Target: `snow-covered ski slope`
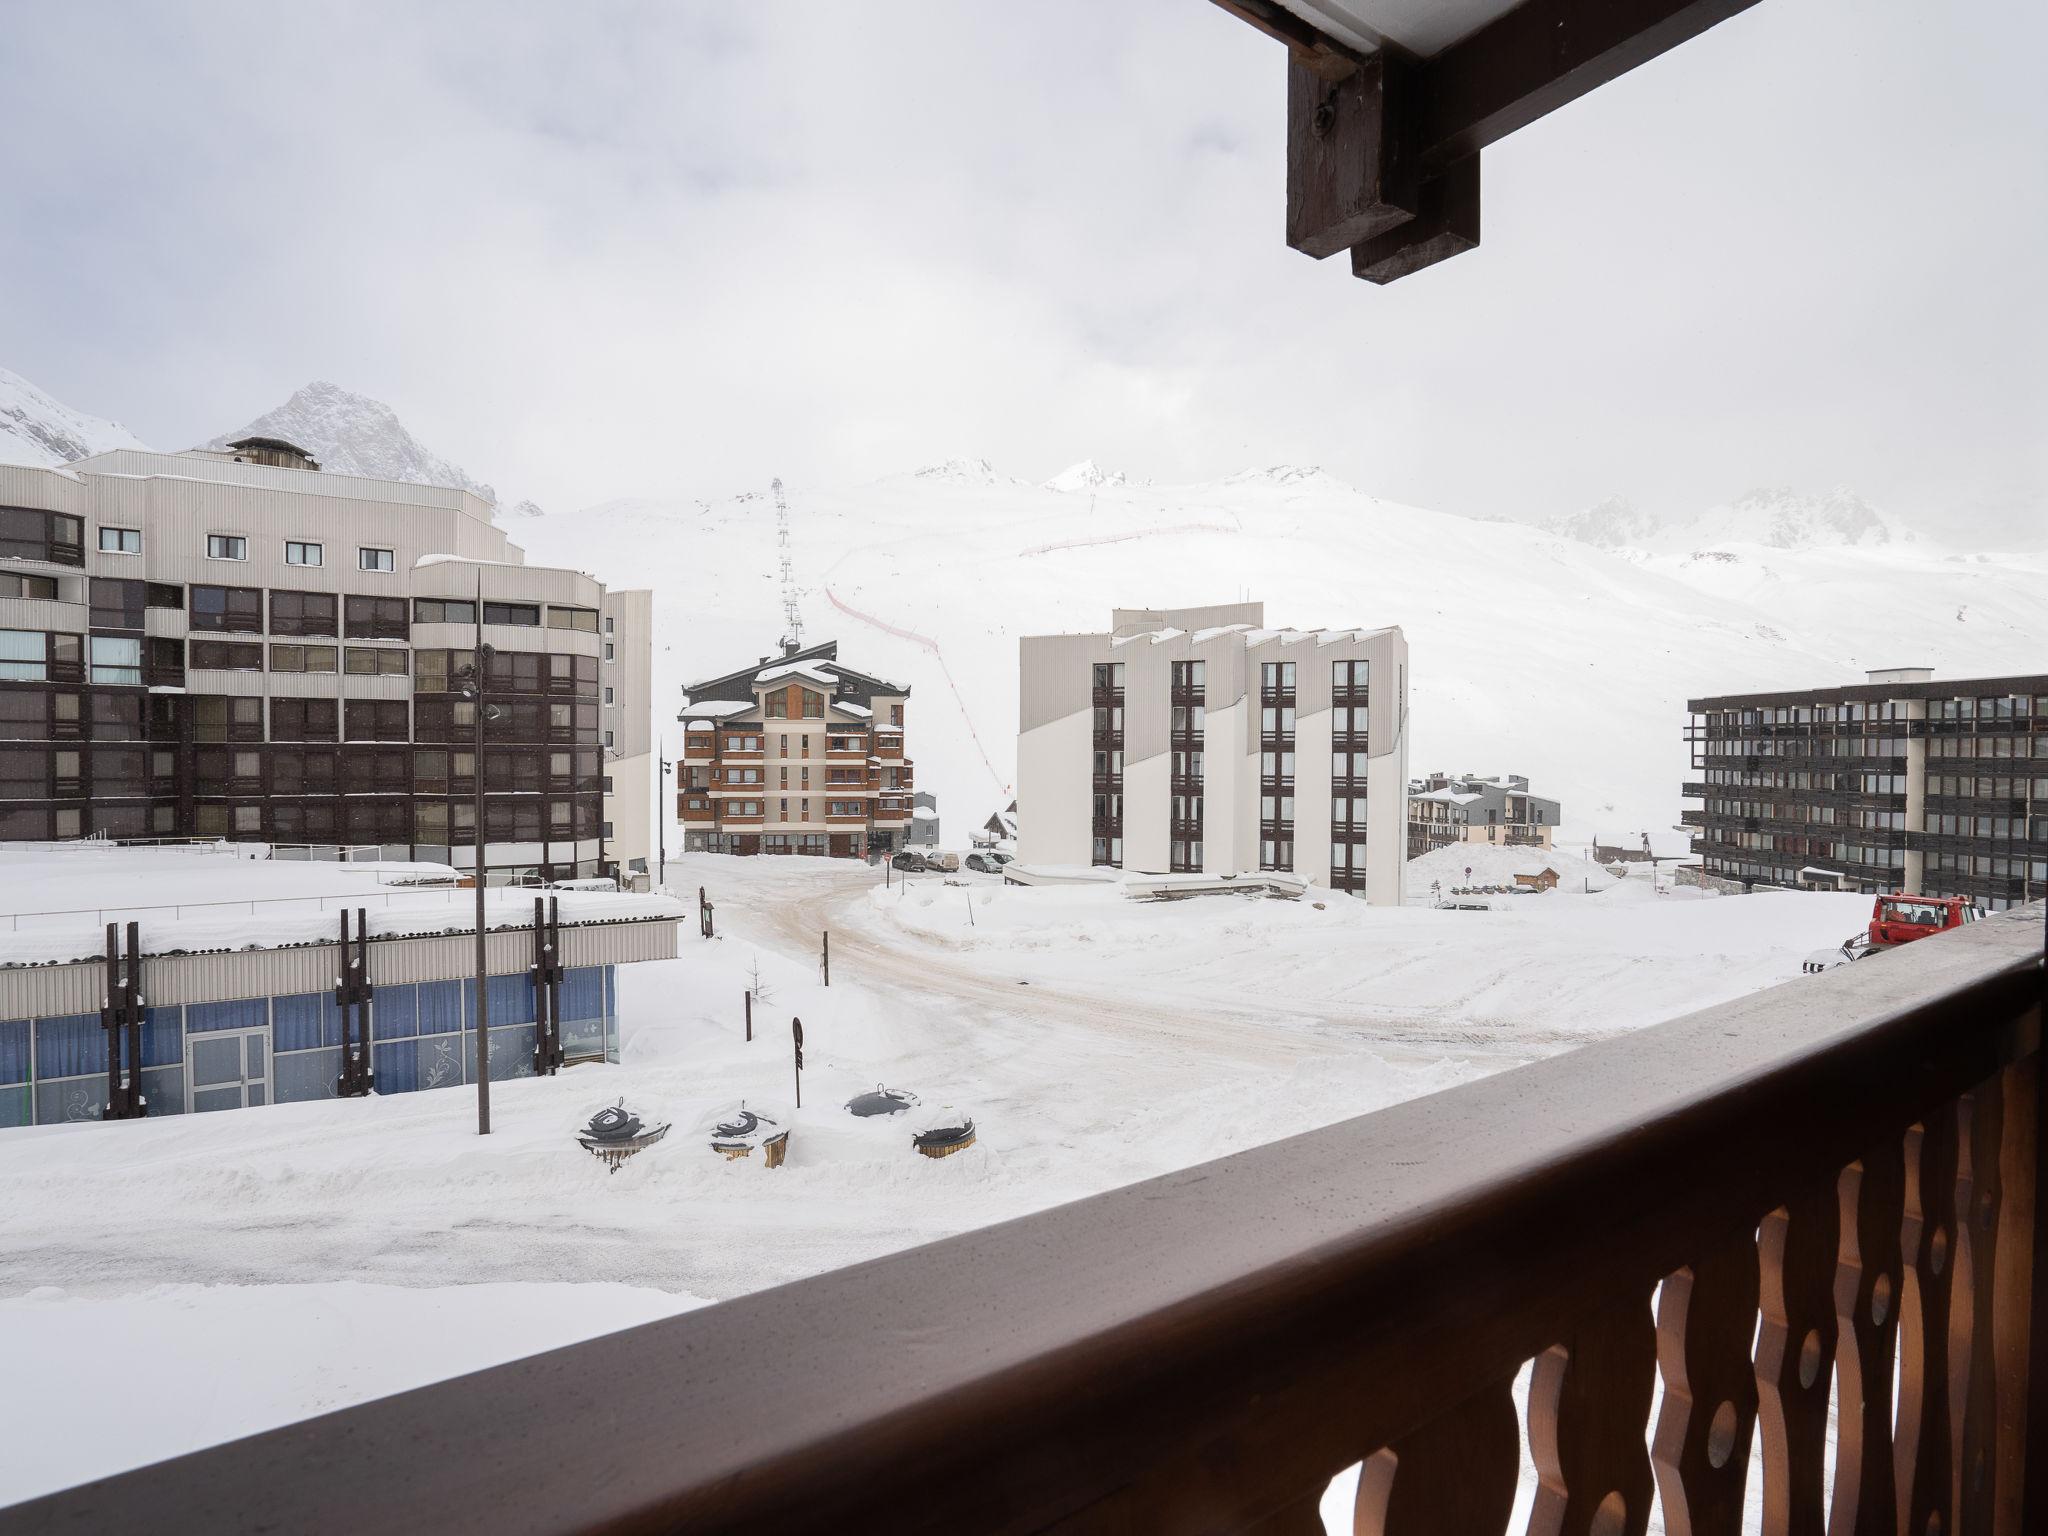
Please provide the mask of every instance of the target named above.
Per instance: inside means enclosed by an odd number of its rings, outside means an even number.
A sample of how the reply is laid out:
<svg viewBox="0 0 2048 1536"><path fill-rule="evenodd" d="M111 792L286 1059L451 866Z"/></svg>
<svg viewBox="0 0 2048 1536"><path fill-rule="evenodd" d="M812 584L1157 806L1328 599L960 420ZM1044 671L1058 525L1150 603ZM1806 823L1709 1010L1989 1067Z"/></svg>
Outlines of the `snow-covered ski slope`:
<svg viewBox="0 0 2048 1536"><path fill-rule="evenodd" d="M944 835L955 844L1013 791L1019 635L1104 627L1112 608L1259 599L1280 626L1402 624L1411 645L1412 768L1528 773L1539 792L1562 799L1571 831L1612 836L1671 827L1679 808L1685 699L1702 694L1858 682L1866 668L1926 664L1951 677L2048 670L2048 555L1954 555L1918 540L1796 548L1733 543L1674 554L1619 554L1521 523L1484 521L1381 501L1316 470L1278 467L1193 486L1138 485L1070 472L1055 489L1005 477L979 461L958 461L841 490L788 486L807 641L838 637L846 660L914 686L910 744L922 786L940 794ZM715 500L631 500L521 521L516 533L536 560L581 566L612 582L656 588L656 717L667 726L684 681L720 673L771 650L781 631L773 508L763 488Z"/></svg>

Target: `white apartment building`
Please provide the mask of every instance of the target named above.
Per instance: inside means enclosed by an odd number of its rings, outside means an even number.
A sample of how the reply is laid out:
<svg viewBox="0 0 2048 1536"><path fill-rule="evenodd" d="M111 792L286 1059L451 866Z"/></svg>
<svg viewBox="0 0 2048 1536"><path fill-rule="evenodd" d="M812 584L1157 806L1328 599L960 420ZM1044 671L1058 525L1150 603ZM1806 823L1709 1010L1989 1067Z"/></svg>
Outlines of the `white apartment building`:
<svg viewBox="0 0 2048 1536"><path fill-rule="evenodd" d="M248 438L223 451L101 453L59 469L0 465L0 840L210 836L291 846L322 857L353 848L471 867L476 826L476 708L461 686L479 636L494 652L485 668L482 770L487 878L635 873L646 868L652 787L650 594L612 591L580 571L529 566L480 498L464 490L327 473L304 451L277 439Z"/></svg>
<svg viewBox="0 0 2048 1536"><path fill-rule="evenodd" d="M1115 610L1107 633L1024 637L1020 644L1019 859L1027 865L1104 865L1143 873L1287 871L1387 906L1400 903L1407 823L1407 647L1400 628L1299 630L1267 628L1261 602L1169 610Z"/></svg>

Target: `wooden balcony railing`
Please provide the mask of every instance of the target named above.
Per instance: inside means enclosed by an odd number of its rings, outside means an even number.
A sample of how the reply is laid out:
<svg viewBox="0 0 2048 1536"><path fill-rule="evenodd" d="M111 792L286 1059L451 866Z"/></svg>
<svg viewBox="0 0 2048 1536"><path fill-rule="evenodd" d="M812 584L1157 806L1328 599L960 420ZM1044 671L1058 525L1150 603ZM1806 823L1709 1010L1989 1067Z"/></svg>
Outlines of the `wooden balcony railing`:
<svg viewBox="0 0 2048 1536"><path fill-rule="evenodd" d="M2042 1528L2048 1459L2037 1292L2042 914L2038 906L1539 1063L1086 1200L187 1456L5 1511L9 1532L1019 1532L1318 1533L1317 1505L1332 1475L1361 1459L1357 1531L1492 1533L1506 1528L1525 1442L1509 1383L1533 1359L1526 1439L1538 1476L1534 1531L1640 1533L1658 1497L1667 1531L1735 1532L1751 1499L1771 1532L1839 1532L2010 1532ZM1831 1385L1840 1410L1835 1474L1825 1475Z"/></svg>

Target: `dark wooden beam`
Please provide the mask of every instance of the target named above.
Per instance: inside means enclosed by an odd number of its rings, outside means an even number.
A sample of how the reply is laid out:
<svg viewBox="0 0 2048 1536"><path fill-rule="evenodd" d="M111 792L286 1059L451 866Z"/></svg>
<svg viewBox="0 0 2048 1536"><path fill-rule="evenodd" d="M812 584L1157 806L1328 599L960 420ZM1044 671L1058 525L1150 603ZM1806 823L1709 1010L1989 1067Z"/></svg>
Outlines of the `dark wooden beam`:
<svg viewBox="0 0 2048 1536"><path fill-rule="evenodd" d="M1405 60L1382 53L1364 62L1342 81L1328 81L1290 54L1288 80L1287 244L1319 259L1331 256L1411 220L1416 215L1419 179L1413 130L1416 116L1412 75Z"/></svg>
<svg viewBox="0 0 2048 1536"><path fill-rule="evenodd" d="M1474 153L1420 184L1415 218L1352 247L1353 275L1381 286L1480 244L1480 154Z"/></svg>
<svg viewBox="0 0 2048 1536"><path fill-rule="evenodd" d="M1432 171L1466 157L1755 4L1757 0L1528 0L1428 61L1421 131L1424 168Z"/></svg>
<svg viewBox="0 0 2048 1536"><path fill-rule="evenodd" d="M1358 55L1272 0L1214 0L1217 5L1269 36L1286 44L1295 60L1325 80L1340 80L1349 75L1360 62Z"/></svg>

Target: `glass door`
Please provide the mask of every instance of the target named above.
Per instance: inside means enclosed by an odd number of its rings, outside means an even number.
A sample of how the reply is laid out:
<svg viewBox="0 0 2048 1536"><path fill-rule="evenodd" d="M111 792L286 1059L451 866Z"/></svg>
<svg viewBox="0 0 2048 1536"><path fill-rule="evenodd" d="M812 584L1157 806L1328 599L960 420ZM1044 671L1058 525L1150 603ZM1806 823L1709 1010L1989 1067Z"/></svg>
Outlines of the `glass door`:
<svg viewBox="0 0 2048 1536"><path fill-rule="evenodd" d="M192 1113L264 1105L267 1101L268 1031L261 1030L208 1032L188 1035L186 1072Z"/></svg>

